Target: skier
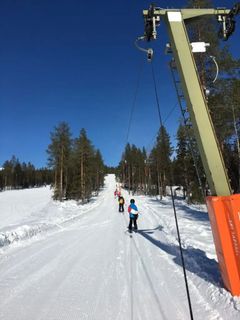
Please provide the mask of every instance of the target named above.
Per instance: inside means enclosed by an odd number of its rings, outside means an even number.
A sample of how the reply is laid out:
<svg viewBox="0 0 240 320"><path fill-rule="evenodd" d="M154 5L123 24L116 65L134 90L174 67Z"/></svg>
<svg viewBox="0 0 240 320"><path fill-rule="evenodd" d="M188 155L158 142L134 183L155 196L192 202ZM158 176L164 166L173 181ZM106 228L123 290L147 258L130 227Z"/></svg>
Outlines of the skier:
<svg viewBox="0 0 240 320"><path fill-rule="evenodd" d="M124 212L124 205L125 201L123 197L124 196L119 196L118 200L119 204L119 212Z"/></svg>
<svg viewBox="0 0 240 320"><path fill-rule="evenodd" d="M137 230L138 229L137 222L139 212L137 206L135 205L135 201L136 200L132 199L130 200L130 204L128 208L129 216L129 224L128 228L131 233L132 231L132 224L134 224L134 230Z"/></svg>

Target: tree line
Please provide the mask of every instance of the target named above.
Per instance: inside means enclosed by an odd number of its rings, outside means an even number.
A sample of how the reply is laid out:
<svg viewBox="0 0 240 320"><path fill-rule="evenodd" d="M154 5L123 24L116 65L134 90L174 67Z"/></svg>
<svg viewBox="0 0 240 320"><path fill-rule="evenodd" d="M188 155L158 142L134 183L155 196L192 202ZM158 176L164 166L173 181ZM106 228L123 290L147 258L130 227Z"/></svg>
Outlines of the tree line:
<svg viewBox="0 0 240 320"><path fill-rule="evenodd" d="M52 172L47 168L36 169L30 162L26 163L25 162L21 163L15 156L11 156L13 157L9 160L5 161L0 171L0 190L20 189L36 187L40 187L46 185L52 184Z"/></svg>
<svg viewBox="0 0 240 320"><path fill-rule="evenodd" d="M208 103L210 113L224 160L233 193L239 193L240 189L240 144L239 140L240 128L240 60L233 57L229 50L228 46L221 43L218 37L219 26L215 17L206 16L187 25L190 42L203 41L211 44L206 53L195 53L194 56L202 88ZM190 119L187 119L187 123L180 119L176 139L177 141L175 150L171 143L169 134L164 126L160 127L154 146L148 155L143 147L142 151L134 145L127 144L123 153L122 158L117 169L117 174L119 178L128 189L134 192L143 192L146 194L159 194L162 198L166 193L166 187L169 185L177 185L182 187L186 196L190 199L200 201L209 191L209 190L192 128ZM187 7L206 8L214 8L213 3L209 0L190 0ZM217 62L219 69L217 80L212 82L216 75L216 66L211 57L213 57Z"/></svg>
<svg viewBox="0 0 240 320"><path fill-rule="evenodd" d="M54 199L58 200L71 199L80 200L83 202L88 201L91 197L94 191L96 195L104 183L104 178L106 169L100 151L94 147L91 141L88 137L85 129L81 129L79 136L76 138L72 138L69 125L64 121L54 128L54 130L51 134L51 142L48 147L47 151L48 155L48 165L53 172Z"/></svg>
<svg viewBox="0 0 240 320"><path fill-rule="evenodd" d="M133 193L153 195L160 195L160 198L167 195L167 188L170 186L176 186L181 187L184 197L193 202L202 202L205 196L210 194L210 192L197 145L192 132L191 133L191 141L189 141L189 134L188 130L183 123L180 123L178 129L176 138L177 142L175 148L173 148L168 132L164 126L159 129L154 146L148 155L145 148L140 149L133 144L127 144L123 153L122 158L116 170L117 177L126 189ZM235 144L235 149L229 153L225 153L225 164L227 168L229 178L233 193L239 192L239 166L235 163L231 161L235 158L236 163L239 158L239 154ZM230 177L236 177L233 179Z"/></svg>
<svg viewBox="0 0 240 320"><path fill-rule="evenodd" d="M81 129L79 137L73 139L69 125L65 122L61 122L50 134L50 138L51 142L47 148L48 160L48 168L36 169L32 163L22 163L14 156L9 160L5 161L0 171L0 190L18 189L38 187L46 185L51 185L53 189L53 199L61 201L71 199L80 200L83 202L88 201L94 192L95 196L104 184L104 177L106 173L113 170L105 166L100 151L94 147L87 135L85 129Z"/></svg>
<svg viewBox="0 0 240 320"><path fill-rule="evenodd" d="M145 148L140 149L135 146L128 143L125 148L120 162L116 171L116 175L126 189L131 190L133 193L153 195L160 195L161 198L167 195L167 187L171 185L177 186L181 186L183 190L184 196L193 201L202 199L202 185L207 189L206 181L199 155L197 153L195 161L194 161L192 152L184 126L180 124L177 134L177 143L175 151L171 143L170 137L165 127L161 126L158 132L154 146L148 155ZM199 166L197 175L195 165ZM199 184L198 174L200 175L201 183ZM174 150L176 155L172 158Z"/></svg>

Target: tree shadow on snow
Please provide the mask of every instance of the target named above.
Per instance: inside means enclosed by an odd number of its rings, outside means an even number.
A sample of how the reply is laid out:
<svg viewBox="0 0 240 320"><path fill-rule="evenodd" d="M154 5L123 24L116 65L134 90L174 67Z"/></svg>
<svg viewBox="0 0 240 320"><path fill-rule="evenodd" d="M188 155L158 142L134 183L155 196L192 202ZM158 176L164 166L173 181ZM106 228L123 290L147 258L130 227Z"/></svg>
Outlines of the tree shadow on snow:
<svg viewBox="0 0 240 320"><path fill-rule="evenodd" d="M170 204L169 201L157 199L158 198L154 199L149 199L148 201L149 203L157 205L161 204L162 206L166 206Z"/></svg>
<svg viewBox="0 0 240 320"><path fill-rule="evenodd" d="M179 209L184 211L184 217L187 217L192 220L196 220L198 221L205 222L205 221L209 222L209 217L207 212L205 211L200 211L193 209L195 208L190 208L190 207L184 204L177 204L176 210L180 210Z"/></svg>
<svg viewBox="0 0 240 320"><path fill-rule="evenodd" d="M184 211L184 217L188 219L193 221L193 220L210 223L208 213L205 211L197 210L188 206L187 204L181 203L176 202L175 204L176 208L176 211L180 210ZM158 205L160 204L159 209L159 214L161 210L161 207L162 206L169 206L167 207L172 208L172 202L167 202L167 203L163 201L164 202L157 200L159 199L150 199L149 202L153 204Z"/></svg>
<svg viewBox="0 0 240 320"><path fill-rule="evenodd" d="M219 287L223 287L223 286L219 269L218 264L215 260L207 257L205 252L201 250L191 247L189 247L186 249L183 248L183 252L186 270L195 274L206 281L211 283ZM160 241L152 237L156 228L154 229L138 230L138 233L153 244L162 250L174 257L173 260L178 265L182 266L179 246L172 244L167 244ZM159 230L163 230L163 226L159 226L162 228L157 228Z"/></svg>

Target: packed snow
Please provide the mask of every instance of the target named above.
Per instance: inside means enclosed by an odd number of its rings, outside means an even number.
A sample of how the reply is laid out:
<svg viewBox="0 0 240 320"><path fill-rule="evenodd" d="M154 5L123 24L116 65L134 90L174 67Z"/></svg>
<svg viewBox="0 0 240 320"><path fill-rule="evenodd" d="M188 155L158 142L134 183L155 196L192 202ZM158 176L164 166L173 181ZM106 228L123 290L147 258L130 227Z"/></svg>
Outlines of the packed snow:
<svg viewBox="0 0 240 320"><path fill-rule="evenodd" d="M121 190L126 202L124 213L119 213L117 199L113 197L116 186L115 175L108 175L105 180L105 185L102 191L88 203L83 205L74 201L57 202L52 199L52 190L48 187L14 191L5 191L0 193L0 288L1 295L0 304L0 319L9 320L48 320L72 319L121 320L190 319L188 304L181 262L171 198L166 196L163 200L145 196L133 196L140 212L138 223L139 231L131 235L127 230L128 220L127 205L132 197L127 191ZM175 202L182 242L194 320L240 319L240 297L233 297L224 289L218 267L208 215L205 206L190 206L179 198Z"/></svg>

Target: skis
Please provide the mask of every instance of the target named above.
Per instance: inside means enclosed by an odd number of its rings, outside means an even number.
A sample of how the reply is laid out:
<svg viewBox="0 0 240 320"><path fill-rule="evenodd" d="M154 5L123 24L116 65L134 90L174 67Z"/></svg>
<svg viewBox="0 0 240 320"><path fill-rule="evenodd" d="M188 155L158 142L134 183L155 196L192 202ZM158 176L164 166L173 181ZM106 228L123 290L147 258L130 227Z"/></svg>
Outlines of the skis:
<svg viewBox="0 0 240 320"><path fill-rule="evenodd" d="M132 238L132 234L135 233L137 233L138 229L131 229L133 230L128 229L124 232L130 236L130 238Z"/></svg>

